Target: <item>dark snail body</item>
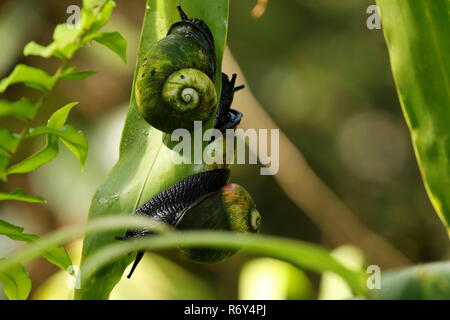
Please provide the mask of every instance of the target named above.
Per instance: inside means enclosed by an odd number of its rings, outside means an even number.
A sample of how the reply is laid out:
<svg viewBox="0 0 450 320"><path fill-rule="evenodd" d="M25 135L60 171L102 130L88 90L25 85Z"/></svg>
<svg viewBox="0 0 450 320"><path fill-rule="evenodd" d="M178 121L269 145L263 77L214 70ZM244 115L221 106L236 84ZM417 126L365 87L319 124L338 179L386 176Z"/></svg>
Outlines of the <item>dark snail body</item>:
<svg viewBox="0 0 450 320"><path fill-rule="evenodd" d="M182 20L172 25L166 37L162 39L149 51L138 70L136 81L135 92L138 110L147 122L163 132L170 133L179 128L184 128L193 131L193 121L204 121L210 118L217 106L218 100L214 84L216 72L216 61L213 36L207 25L201 20L187 18L183 11L179 8Z"/></svg>
<svg viewBox="0 0 450 320"><path fill-rule="evenodd" d="M153 197L136 210L136 214L150 216L156 220L164 222L179 230L224 230L242 233L259 231L261 218L251 197L245 189L235 184L227 184L229 173L229 169L216 169L191 176L180 181ZM200 262L219 262L233 255L237 250L223 249L182 248L183 252L191 259ZM151 227L138 230L129 230L121 240L132 239L152 235ZM128 278L132 274L144 253L139 251Z"/></svg>
<svg viewBox="0 0 450 320"><path fill-rule="evenodd" d="M226 184L229 178L229 169L217 169L190 176L180 181L156 195L146 202L136 210L135 214L150 216L156 220L161 221L171 226L175 226L180 217L185 213L187 209L204 196L216 192ZM140 237L152 232L148 229L127 231L126 238L131 238Z"/></svg>

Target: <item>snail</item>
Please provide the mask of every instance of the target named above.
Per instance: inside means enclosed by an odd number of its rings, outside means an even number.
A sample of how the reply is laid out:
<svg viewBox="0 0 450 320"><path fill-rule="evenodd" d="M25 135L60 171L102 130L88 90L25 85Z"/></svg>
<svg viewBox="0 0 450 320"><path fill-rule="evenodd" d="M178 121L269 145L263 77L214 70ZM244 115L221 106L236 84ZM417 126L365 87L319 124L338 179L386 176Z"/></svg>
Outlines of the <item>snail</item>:
<svg viewBox="0 0 450 320"><path fill-rule="evenodd" d="M136 210L135 214L150 216L154 219L165 223L179 230L225 230L240 233L255 233L259 231L261 226L261 217L251 196L241 185L227 183L230 174L228 169L215 169L190 176L176 183L153 197ZM198 262L209 263L219 262L233 255L237 250L230 249L180 248L190 259ZM152 231L150 227L137 230L129 230L124 237L117 239L124 240L133 239L151 235ZM138 252L136 259L128 276L129 279L145 253Z"/></svg>
<svg viewBox="0 0 450 320"><path fill-rule="evenodd" d="M216 60L213 35L206 23L201 20L188 18L180 6L177 6L181 19L170 27L166 37L157 42L144 58L138 69L135 88L135 94L138 111L149 124L166 133L172 133L175 129L182 128L192 131L194 127L194 121L206 121L211 117L218 103L218 98L214 83L216 75Z"/></svg>

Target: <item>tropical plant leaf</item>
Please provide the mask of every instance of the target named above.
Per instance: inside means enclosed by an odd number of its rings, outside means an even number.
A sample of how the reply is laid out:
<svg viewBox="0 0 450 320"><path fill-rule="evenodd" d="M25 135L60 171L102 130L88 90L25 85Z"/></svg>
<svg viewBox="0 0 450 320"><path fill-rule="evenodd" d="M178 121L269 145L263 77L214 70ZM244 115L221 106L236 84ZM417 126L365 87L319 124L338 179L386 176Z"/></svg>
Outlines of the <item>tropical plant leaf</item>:
<svg viewBox="0 0 450 320"><path fill-rule="evenodd" d="M164 143L171 138L150 126L138 113L133 93L129 110L122 135L120 150L120 159L109 175L107 180L97 191L92 201L89 215L89 219L94 219L105 215L135 212L136 208L154 195L180 180L196 173L212 169L212 166L205 165L187 164L175 165L171 158L180 156L170 148L170 143ZM220 95L221 77L221 63L227 35L228 12L229 0L210 1L206 0L192 0L183 4L183 8L188 16L204 20L210 28L214 36L217 62L216 91ZM143 26L137 60L138 65L142 62L149 49L159 40L165 36L170 26L181 19L177 10L178 0L148 0L145 12ZM103 271L99 272L99 276L94 275L91 280L90 285L77 292L77 298L105 298L120 279L126 267L134 259L131 254L105 267ZM113 242L114 236L121 236L124 232L116 232L112 234L96 234L85 238L83 252L83 261L100 248ZM205 124L205 128L212 128L212 116L211 121ZM108 278L101 276L108 273Z"/></svg>
<svg viewBox="0 0 450 320"><path fill-rule="evenodd" d="M57 266L63 270L67 270L72 264L70 257L65 249L66 248L55 246L50 246L41 251L39 255L41 255L50 262ZM31 243L37 241L40 236L32 234L27 234L22 231L25 230L21 227L13 225L5 221L0 219L0 235L4 235L8 237L13 240L26 242Z"/></svg>
<svg viewBox="0 0 450 320"><path fill-rule="evenodd" d="M0 281L3 285L3 290L8 299L13 300L26 300L28 297L31 290L32 284L31 280L28 275L28 273L22 265L17 265L6 273L0 275ZM1 261L5 259L0 259Z"/></svg>
<svg viewBox="0 0 450 320"><path fill-rule="evenodd" d="M390 54L391 64L403 112L410 129L416 155L428 194L434 207L444 224L449 228L450 218L450 152L450 133L448 126L450 119L450 22L449 14L450 0L419 0L415 1L393 0L377 0L381 13L384 32Z"/></svg>
<svg viewBox="0 0 450 320"><path fill-rule="evenodd" d="M103 32L101 33L97 33L92 35L88 40L94 40L99 43L105 46L115 53L121 58L124 63L127 63L127 57L126 53L127 47L127 42L125 38L118 32Z"/></svg>
<svg viewBox="0 0 450 320"><path fill-rule="evenodd" d="M18 64L15 68L11 74L7 77L0 81L0 93L2 93L11 85L19 83L22 83L29 87L42 91L45 90L50 90L53 86L55 82L55 78L44 71L40 69L22 64Z"/></svg>
<svg viewBox="0 0 450 320"><path fill-rule="evenodd" d="M6 193L0 192L0 201L10 200L14 200L33 203L43 203L47 202L43 199L37 196L31 195L27 195L24 190L20 189L18 189L10 193Z"/></svg>
<svg viewBox="0 0 450 320"><path fill-rule="evenodd" d="M26 98L21 98L20 100L13 102L5 100L0 100L0 116L14 116L23 119L29 120L33 119L37 111L41 105L32 103L31 101Z"/></svg>

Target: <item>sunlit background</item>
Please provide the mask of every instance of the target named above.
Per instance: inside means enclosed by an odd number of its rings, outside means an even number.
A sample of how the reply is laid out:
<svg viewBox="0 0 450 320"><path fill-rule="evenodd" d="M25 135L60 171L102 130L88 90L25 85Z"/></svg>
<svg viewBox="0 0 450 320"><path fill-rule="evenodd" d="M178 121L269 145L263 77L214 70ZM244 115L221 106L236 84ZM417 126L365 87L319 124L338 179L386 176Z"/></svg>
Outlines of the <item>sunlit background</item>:
<svg viewBox="0 0 450 320"><path fill-rule="evenodd" d="M413 263L441 260L449 257L447 236L426 196L393 84L386 47L381 30L368 30L366 9L374 0L270 0L263 16L257 19L251 16L256 0L231 0L228 46L247 81L249 88L261 106L301 153L317 177L329 187L323 201L328 203L329 192L334 193L357 221L389 242ZM70 116L69 122L86 133L89 143L89 152L85 170L81 172L76 158L62 147L58 159L28 175L13 175L1 188L8 191L21 187L48 200L45 205L3 201L0 205L0 218L24 227L27 233L45 234L63 226L85 223L91 198L117 159L120 136L129 101L138 40L145 0L120 0L106 29L120 31L128 41L128 66L124 65L117 56L95 44L80 51L73 60L79 69L99 71L95 76L79 82L61 81L33 124L44 123L52 111L70 101L80 101ZM273 288L271 298L324 298L338 296L332 285L326 286L317 274L304 273L287 264L241 253L220 264L204 265L191 262L174 250L148 254L132 280L124 279L112 296L116 298L152 299L207 298L268 298L260 295L264 288ZM298 239L323 245L331 249L344 244L341 209L327 208L327 224L335 227L326 227L314 205L321 201L309 201L310 193L299 192L310 185L309 175L299 177L298 184L282 185L283 179L259 175L259 165L235 165L231 180L245 186L253 196L263 217L263 233ZM0 78L8 75L17 63L26 63L54 72L56 61L21 55L24 45L32 40L45 44L49 43L55 25L66 20L66 7L82 1L40 0L0 0ZM33 281L32 298L67 298L69 292L65 284L68 277L42 258L26 266ZM377 264L382 268L394 266L381 250L362 248L366 264ZM23 144L14 157L15 162L42 146L44 140L36 139ZM24 95L31 97L36 93L17 84L0 98L16 100ZM280 159L283 173L302 172L304 164L293 158ZM8 256L22 245L0 235L0 257ZM353 263L363 263L359 252L351 247L340 248L342 256L351 256ZM1 125L17 131L22 127L21 121L1 118ZM69 244L74 261L79 254L81 241ZM238 104L246 99L237 98L235 108L245 111L248 106ZM315 199L322 199L322 191L313 191ZM357 238L364 231L354 230ZM254 113L246 113L245 118L252 118ZM233 68L226 61L224 69Z"/></svg>

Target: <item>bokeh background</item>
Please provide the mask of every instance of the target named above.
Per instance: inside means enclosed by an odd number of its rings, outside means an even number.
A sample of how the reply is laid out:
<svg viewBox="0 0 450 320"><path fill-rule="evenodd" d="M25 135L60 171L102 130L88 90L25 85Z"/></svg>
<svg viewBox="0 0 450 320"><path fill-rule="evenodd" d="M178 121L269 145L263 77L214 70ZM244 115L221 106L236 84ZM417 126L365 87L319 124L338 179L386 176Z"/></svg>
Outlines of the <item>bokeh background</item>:
<svg viewBox="0 0 450 320"><path fill-rule="evenodd" d="M314 173L329 189L365 229L355 230L356 238L368 230L386 240L413 264L446 259L449 255L448 238L426 196L395 90L382 30L369 30L366 26L367 8L374 0L301 0L269 1L265 14L257 20L251 15L256 0L231 0L228 46L260 107L267 113L302 155ZM117 159L121 131L129 101L136 53L145 0L119 1L107 29L120 31L128 40L128 66L124 65L115 55L95 44L81 50L74 58L74 64L80 69L99 71L95 76L79 82L61 81L33 123L44 123L52 111L70 101L79 101L79 105L72 111L69 122L86 133L90 145L86 168L81 172L76 159L61 146L60 157L31 174L12 176L1 188L8 191L21 187L48 200L45 205L3 201L0 205L0 218L24 227L27 233L44 234L66 225L85 223L91 198ZM265 268L279 274L274 281L280 284L282 275L296 273L287 267L268 260L253 261L254 255L240 253L222 264L201 265L190 262L176 251L148 255L135 280L123 280L117 298L225 298L252 297L244 293L242 287L251 275ZM343 244L342 235L340 210L328 207L326 220L333 228L323 228L320 210L302 207L309 195L299 192L310 184L307 176L299 177L297 190L295 185L285 186L273 176L260 176L258 165L234 165L233 181L245 186L253 196L263 217L263 233L298 239L323 245L331 249ZM49 42L55 25L67 20L66 7L82 1L39 0L0 0L0 78L6 76L18 62L41 67L53 73L57 61L22 56L23 46L31 40L45 44ZM33 280L33 293L36 298L53 297L64 298L64 291L58 292L52 284L65 282L65 275L57 274L56 268L41 258L26 266ZM296 298L314 298L318 296L320 276L308 273L297 273L298 287ZM385 269L396 265L383 255L383 250L367 252L367 245L361 249L367 264L377 264ZM13 160L18 161L42 146L44 140L36 139L23 144ZM18 85L8 90L1 98L14 100L23 96L34 97L35 92ZM7 256L19 248L21 244L0 236L0 256ZM302 170L304 164L293 159L280 159L283 172ZM0 120L0 125L19 131L23 123L9 118ZM80 247L80 240L69 245L75 258ZM316 199L321 199L321 192L313 192ZM246 106L234 105L236 109L246 110Z"/></svg>

